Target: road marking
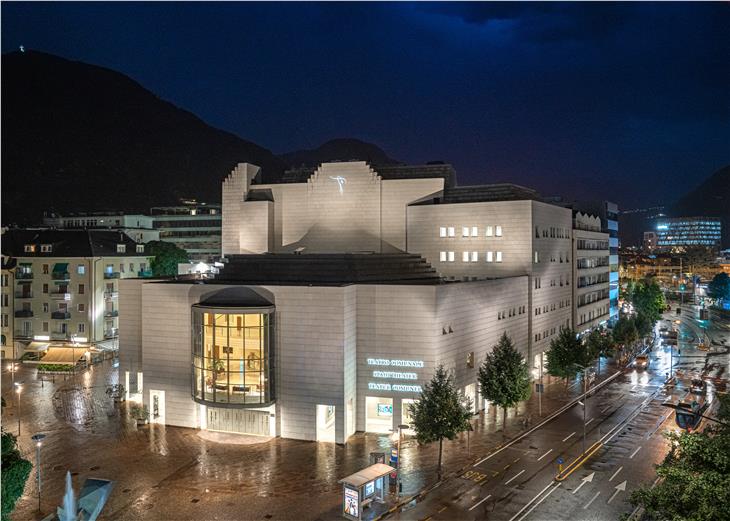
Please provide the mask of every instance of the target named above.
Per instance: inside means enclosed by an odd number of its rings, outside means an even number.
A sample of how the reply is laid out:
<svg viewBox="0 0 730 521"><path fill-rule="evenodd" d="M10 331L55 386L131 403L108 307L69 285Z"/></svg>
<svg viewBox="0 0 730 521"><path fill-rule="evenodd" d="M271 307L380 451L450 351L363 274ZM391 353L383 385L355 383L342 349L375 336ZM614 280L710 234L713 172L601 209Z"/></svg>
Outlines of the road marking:
<svg viewBox="0 0 730 521"><path fill-rule="evenodd" d="M482 499L478 502L468 509L470 511L474 509L485 501L489 499L491 496L491 494Z"/></svg>
<svg viewBox="0 0 730 521"><path fill-rule="evenodd" d="M551 448L545 453L536 460L539 461L545 457L546 456L554 450Z"/></svg>
<svg viewBox="0 0 730 521"><path fill-rule="evenodd" d="M620 466L614 473L610 478L609 481L610 482L616 477L623 468L623 466Z"/></svg>
<svg viewBox="0 0 730 521"><path fill-rule="evenodd" d="M639 445L629 457L629 459L632 459L639 451L642 447L640 446Z"/></svg>
<svg viewBox="0 0 730 521"><path fill-rule="evenodd" d="M503 470L507 470L511 465L512 464L510 464L506 465L503 469Z"/></svg>
<svg viewBox="0 0 730 521"><path fill-rule="evenodd" d="M600 494L602 492L598 491L591 499L587 504L583 506L583 510L585 510L589 508L590 506L594 501Z"/></svg>
<svg viewBox="0 0 730 521"><path fill-rule="evenodd" d="M514 463L518 462L521 458L519 457L512 462Z"/></svg>
<svg viewBox="0 0 730 521"><path fill-rule="evenodd" d="M574 435L577 433L573 432L561 441L565 442L566 441Z"/></svg>
<svg viewBox="0 0 730 521"><path fill-rule="evenodd" d="M582 479L581 483L579 485L572 493L573 494L577 493L583 485L587 482L592 482L595 472L592 472L592 473Z"/></svg>
<svg viewBox="0 0 730 521"><path fill-rule="evenodd" d="M442 508L438 510L438 513L440 513L447 509L447 506L443 506Z"/></svg>
<svg viewBox="0 0 730 521"><path fill-rule="evenodd" d="M522 513L526 508L549 488L553 483L554 482L550 482L550 483L528 502L520 511L512 517L509 521L513 521L522 514Z"/></svg>
<svg viewBox="0 0 730 521"><path fill-rule="evenodd" d="M624 491L625 491L627 481L624 481L615 487L615 491L612 496L611 496L607 502L607 504L610 504L611 502L616 496L619 492Z"/></svg>
<svg viewBox="0 0 730 521"><path fill-rule="evenodd" d="M525 469L523 469L516 475L506 482L503 484L507 485L512 481L518 477L523 473L525 472Z"/></svg>
<svg viewBox="0 0 730 521"><path fill-rule="evenodd" d="M595 418L592 418L586 422L586 425L590 424L594 419Z"/></svg>
<svg viewBox="0 0 730 521"><path fill-rule="evenodd" d="M553 492L558 488L560 487L561 483L559 482L558 481L557 486L554 487L546 494L525 513L520 519L520 521L526 517L546 499ZM514 517L509 521L513 521ZM519 515L519 511L518 513L515 517Z"/></svg>

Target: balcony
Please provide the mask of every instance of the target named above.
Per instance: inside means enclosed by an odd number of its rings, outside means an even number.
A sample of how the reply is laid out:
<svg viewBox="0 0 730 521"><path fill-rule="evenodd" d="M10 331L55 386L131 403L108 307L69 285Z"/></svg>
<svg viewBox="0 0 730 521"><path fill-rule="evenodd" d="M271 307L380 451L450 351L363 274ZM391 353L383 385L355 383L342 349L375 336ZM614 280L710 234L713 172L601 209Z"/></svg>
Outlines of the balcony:
<svg viewBox="0 0 730 521"><path fill-rule="evenodd" d="M141 278L150 277L152 277L153 274L151 270L140 270L137 272L137 276Z"/></svg>
<svg viewBox="0 0 730 521"><path fill-rule="evenodd" d="M54 331L50 333L50 336L51 340L68 340L69 336L67 332L60 332Z"/></svg>
<svg viewBox="0 0 730 521"><path fill-rule="evenodd" d="M51 318L53 319L62 320L66 320L71 318L71 313L67 311L55 311L51 313Z"/></svg>
<svg viewBox="0 0 730 521"><path fill-rule="evenodd" d="M71 300L71 294L67 292L63 291L54 291L49 293L52 300L62 300L66 301Z"/></svg>
<svg viewBox="0 0 730 521"><path fill-rule="evenodd" d="M18 339L33 338L33 331L30 329L23 329L19 330L15 330L14 333L14 337Z"/></svg>
<svg viewBox="0 0 730 521"><path fill-rule="evenodd" d="M16 280L32 280L33 278L33 273L29 271L17 271L16 270L15 275Z"/></svg>
<svg viewBox="0 0 730 521"><path fill-rule="evenodd" d="M104 272L104 279L116 279L120 278L120 273L118 272Z"/></svg>
<svg viewBox="0 0 730 521"><path fill-rule="evenodd" d="M118 336L118 328L111 328L104 331L104 338L106 339L110 339L117 338Z"/></svg>
<svg viewBox="0 0 730 521"><path fill-rule="evenodd" d="M33 311L31 310L27 310L23 309L21 310L16 310L14 314L15 318L29 318L34 316Z"/></svg>
<svg viewBox="0 0 730 521"><path fill-rule="evenodd" d="M105 290L104 293L104 298L109 300L110 299L114 299L118 297L118 291Z"/></svg>
<svg viewBox="0 0 730 521"><path fill-rule="evenodd" d="M108 318L118 317L118 310L106 310L103 317Z"/></svg>
<svg viewBox="0 0 730 521"><path fill-rule="evenodd" d="M33 294L32 292L20 291L16 291L15 294L15 298L18 299L29 299L33 298Z"/></svg>
<svg viewBox="0 0 730 521"><path fill-rule="evenodd" d="M70 280L70 276L69 272L58 272L54 271L51 275L51 279L55 281L64 281Z"/></svg>

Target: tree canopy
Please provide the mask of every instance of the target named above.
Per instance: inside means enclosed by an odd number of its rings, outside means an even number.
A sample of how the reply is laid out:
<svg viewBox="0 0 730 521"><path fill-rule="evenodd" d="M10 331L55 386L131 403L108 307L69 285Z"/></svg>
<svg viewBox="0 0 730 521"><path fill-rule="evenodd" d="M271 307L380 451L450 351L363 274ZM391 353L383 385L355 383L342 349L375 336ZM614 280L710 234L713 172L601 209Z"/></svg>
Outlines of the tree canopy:
<svg viewBox="0 0 730 521"><path fill-rule="evenodd" d="M677 434L671 431L665 434L672 446L671 451L657 468L657 474L660 480L655 487L645 486L633 492L631 496L632 503L643 506L649 519L669 519L693 521L719 521L728 519L728 505L730 505L730 427L716 424L706 426L703 431ZM718 420L727 424L730 420L730 395L717 394L717 398L722 401L718 413Z"/></svg>
<svg viewBox="0 0 730 521"><path fill-rule="evenodd" d="M1 509L1 515L3 521L9 520L18 498L22 495L27 480L32 468L32 464L27 460L22 457L17 447L17 441L15 436L6 432L2 432L1 463L1 470L2 474L1 487L1 494L2 498Z"/></svg>
<svg viewBox="0 0 730 521"><path fill-rule="evenodd" d="M153 276L173 276L178 274L178 264L189 262L189 256L185 249L178 248L175 244L163 241L151 241L147 243L146 248L151 256L151 267Z"/></svg>
<svg viewBox="0 0 730 521"><path fill-rule="evenodd" d="M613 338L607 331L602 328L592 330L586 339L586 345L590 357L594 359L600 357L607 357L612 355L615 346Z"/></svg>
<svg viewBox="0 0 730 521"><path fill-rule="evenodd" d="M416 438L419 443L439 442L439 458L438 463L439 475L441 470L443 439L453 440L460 433L471 428L470 421L472 414L472 401L455 388L452 375L439 365L429 383L425 384L421 393L419 400L409 405L409 410L412 420L412 426L416 433Z"/></svg>
<svg viewBox="0 0 730 521"><path fill-rule="evenodd" d="M504 332L498 342L487 355L485 360L479 368L478 377L481 392L484 397L497 406L502 407L505 420L507 408L516 406L520 402L529 398L531 391L529 370L523 356L514 348L511 338Z"/></svg>
<svg viewBox="0 0 730 521"><path fill-rule="evenodd" d="M664 310L666 305L662 291L658 284L653 279L646 279L635 284L631 293L631 301L636 312L643 315L652 325L661 318L661 315Z"/></svg>
<svg viewBox="0 0 730 521"><path fill-rule="evenodd" d="M592 362L592 357L588 350L582 343L573 329L567 328L561 328L558 337L552 340L550 344L550 348L547 354L547 368L549 374L557 377L566 379L571 378L577 374L580 369L577 365L586 366Z"/></svg>
<svg viewBox="0 0 730 521"><path fill-rule="evenodd" d="M625 316L621 316L614 326L613 331L613 338L617 345L630 345L638 339L639 335L636 326L631 318Z"/></svg>
<svg viewBox="0 0 730 521"><path fill-rule="evenodd" d="M707 294L712 298L720 300L730 300L730 275L724 272L715 275L711 281L707 284Z"/></svg>

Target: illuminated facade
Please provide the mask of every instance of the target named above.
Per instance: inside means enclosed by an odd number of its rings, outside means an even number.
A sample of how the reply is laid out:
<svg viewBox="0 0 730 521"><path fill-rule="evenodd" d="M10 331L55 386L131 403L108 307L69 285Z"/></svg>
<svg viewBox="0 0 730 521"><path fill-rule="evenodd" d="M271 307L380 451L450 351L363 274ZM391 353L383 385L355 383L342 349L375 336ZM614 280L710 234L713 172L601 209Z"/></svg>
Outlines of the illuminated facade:
<svg viewBox="0 0 730 521"><path fill-rule="evenodd" d="M288 172L279 184L257 184L258 166L239 164L223 183L222 212L222 250L226 261L214 279L190 281L124 280L121 292L120 369L129 392L149 406L153 422L204 429L343 443L356 431L384 432L409 421L408 408L441 363L454 374L456 384L479 410L485 405L478 392L477 368L504 332L508 333L537 376L540 359L561 327L572 326L573 274L572 214L569 209L544 203L535 191L513 185L453 187L453 170L447 165L377 167L357 161L323 164L317 169Z"/></svg>
<svg viewBox="0 0 730 521"><path fill-rule="evenodd" d="M719 248L721 240L721 220L707 217L680 217L678 218L663 218L656 221L656 245L658 249L670 249L675 247L692 246L703 246Z"/></svg>

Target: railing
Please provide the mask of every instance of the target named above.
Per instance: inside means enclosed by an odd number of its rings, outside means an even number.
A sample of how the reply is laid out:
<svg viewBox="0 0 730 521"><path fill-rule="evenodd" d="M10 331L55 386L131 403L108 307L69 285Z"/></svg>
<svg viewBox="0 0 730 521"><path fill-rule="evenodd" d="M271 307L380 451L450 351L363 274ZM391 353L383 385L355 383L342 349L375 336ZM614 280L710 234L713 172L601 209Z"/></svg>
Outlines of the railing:
<svg viewBox="0 0 730 521"><path fill-rule="evenodd" d="M109 299L117 298L118 296L118 291L114 291L106 290L104 292L104 298Z"/></svg>
<svg viewBox="0 0 730 521"><path fill-rule="evenodd" d="M51 299L56 300L70 300L72 295L68 292L55 291L57 292L51 292L50 295Z"/></svg>
<svg viewBox="0 0 730 521"><path fill-rule="evenodd" d="M69 336L67 332L57 332L55 331L50 333L51 340L68 340Z"/></svg>
<svg viewBox="0 0 730 521"><path fill-rule="evenodd" d="M34 316L33 311L31 310L26 310L22 309L20 310L16 310L14 314L15 318L29 318Z"/></svg>
<svg viewBox="0 0 730 521"><path fill-rule="evenodd" d="M120 273L118 272L104 272L104 279L117 279L120 277Z"/></svg>
<svg viewBox="0 0 730 521"><path fill-rule="evenodd" d="M140 270L137 272L137 276L140 277L152 277L153 274L151 270Z"/></svg>
<svg viewBox="0 0 730 521"><path fill-rule="evenodd" d="M112 329L105 330L104 333L104 338L107 339L116 338L118 335L118 329L116 328L110 328Z"/></svg>
<svg viewBox="0 0 730 521"><path fill-rule="evenodd" d="M69 280L70 276L69 272L52 272L51 277L52 280Z"/></svg>
<svg viewBox="0 0 730 521"><path fill-rule="evenodd" d="M70 319L71 315L71 313L67 311L55 311L51 313L51 318L53 319L57 319L61 320Z"/></svg>
<svg viewBox="0 0 730 521"><path fill-rule="evenodd" d="M117 311L119 310L106 310L104 314L104 317L118 317L119 312Z"/></svg>
<svg viewBox="0 0 730 521"><path fill-rule="evenodd" d="M33 294L32 292L28 292L16 291L15 294L15 298L18 299L22 299L33 298Z"/></svg>
<svg viewBox="0 0 730 521"><path fill-rule="evenodd" d="M26 330L22 329L24 330L15 330L14 333L14 337L17 338L32 338L33 336L33 331L31 330Z"/></svg>
<svg viewBox="0 0 730 521"><path fill-rule="evenodd" d="M16 280L32 280L33 278L33 273L28 271L22 272L24 271L17 271L16 270L15 275Z"/></svg>

